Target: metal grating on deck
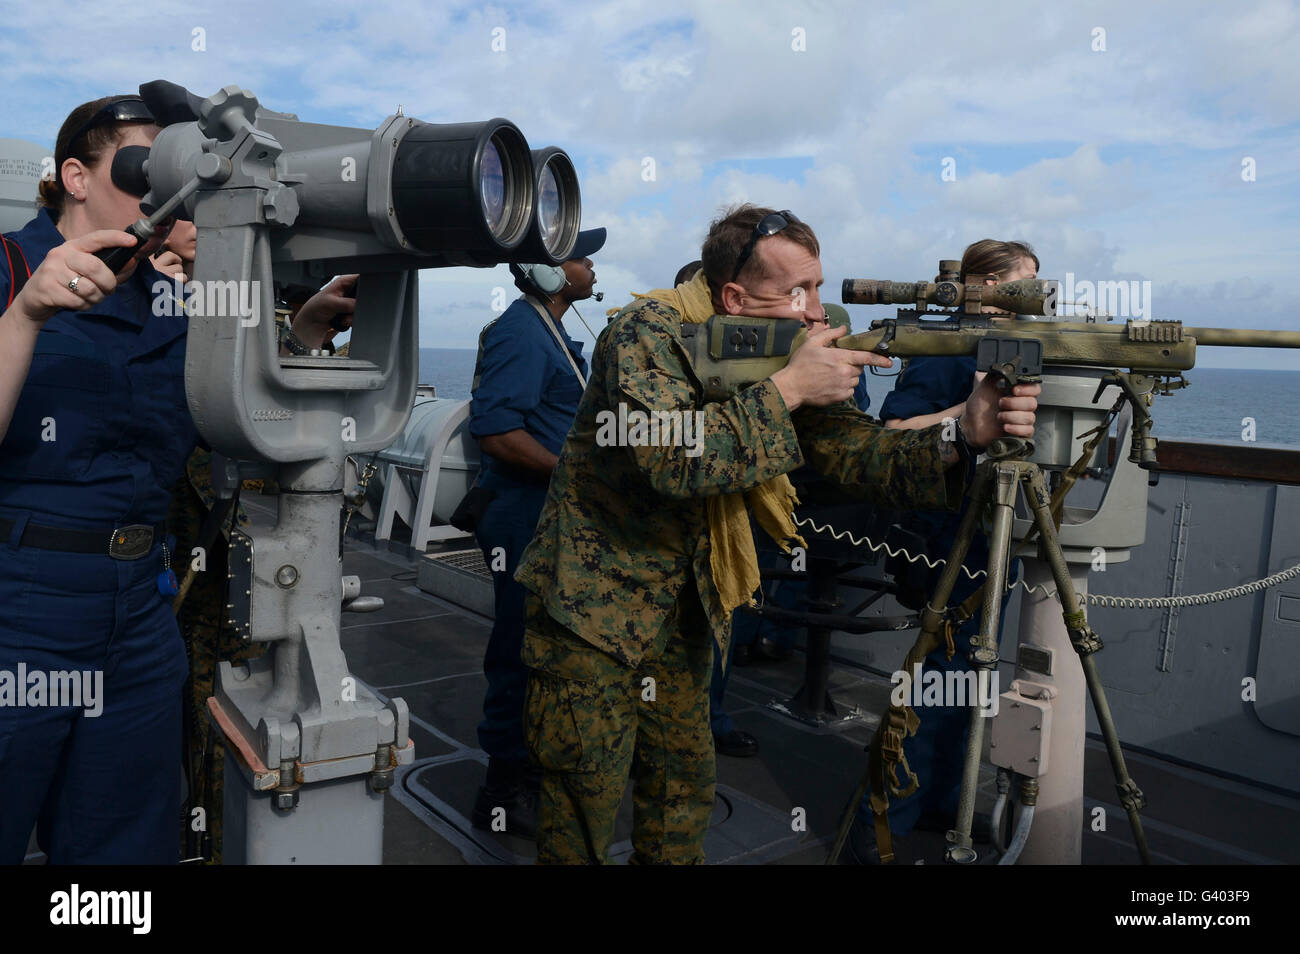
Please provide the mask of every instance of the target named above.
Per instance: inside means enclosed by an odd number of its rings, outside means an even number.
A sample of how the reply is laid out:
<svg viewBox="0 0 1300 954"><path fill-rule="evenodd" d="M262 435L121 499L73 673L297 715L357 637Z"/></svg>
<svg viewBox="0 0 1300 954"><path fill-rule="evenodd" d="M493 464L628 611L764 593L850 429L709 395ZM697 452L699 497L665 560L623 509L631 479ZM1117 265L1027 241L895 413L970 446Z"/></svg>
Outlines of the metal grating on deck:
<svg viewBox="0 0 1300 954"><path fill-rule="evenodd" d="M495 611L494 600L493 574L484 560L481 551L476 548L427 554L420 558L417 565L417 586L425 592L485 616L492 617Z"/></svg>
<svg viewBox="0 0 1300 954"><path fill-rule="evenodd" d="M483 558L480 549L470 549L431 554L427 555L426 559L475 574L491 581L492 574Z"/></svg>

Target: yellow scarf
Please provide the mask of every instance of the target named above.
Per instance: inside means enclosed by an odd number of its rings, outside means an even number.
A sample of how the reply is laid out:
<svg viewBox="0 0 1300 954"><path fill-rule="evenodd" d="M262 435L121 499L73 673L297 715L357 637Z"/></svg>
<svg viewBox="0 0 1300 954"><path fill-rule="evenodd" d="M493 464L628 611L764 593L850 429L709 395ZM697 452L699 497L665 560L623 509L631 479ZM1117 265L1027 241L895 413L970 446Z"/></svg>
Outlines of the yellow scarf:
<svg viewBox="0 0 1300 954"><path fill-rule="evenodd" d="M756 552L749 519L751 509L760 525L784 552L790 552L790 541L806 546L805 541L797 534L792 508L799 502L789 478L783 474L744 493L730 493L707 498L711 546L710 565L724 611L729 613L741 604L755 605L752 596L761 584ZM704 323L714 312L707 279L701 269L694 279L673 289L662 289L634 295L634 299L650 298L664 303L678 312L686 323Z"/></svg>

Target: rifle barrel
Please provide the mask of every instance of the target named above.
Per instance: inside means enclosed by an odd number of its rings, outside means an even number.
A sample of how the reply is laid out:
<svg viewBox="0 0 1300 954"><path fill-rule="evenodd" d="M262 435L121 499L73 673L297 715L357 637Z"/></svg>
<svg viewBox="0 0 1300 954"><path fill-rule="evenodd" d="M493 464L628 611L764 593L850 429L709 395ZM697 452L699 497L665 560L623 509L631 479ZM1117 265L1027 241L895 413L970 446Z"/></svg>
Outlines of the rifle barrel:
<svg viewBox="0 0 1300 954"><path fill-rule="evenodd" d="M1184 327L1184 333L1195 338L1199 346L1300 348L1300 332L1294 331L1251 329L1236 329L1205 327Z"/></svg>

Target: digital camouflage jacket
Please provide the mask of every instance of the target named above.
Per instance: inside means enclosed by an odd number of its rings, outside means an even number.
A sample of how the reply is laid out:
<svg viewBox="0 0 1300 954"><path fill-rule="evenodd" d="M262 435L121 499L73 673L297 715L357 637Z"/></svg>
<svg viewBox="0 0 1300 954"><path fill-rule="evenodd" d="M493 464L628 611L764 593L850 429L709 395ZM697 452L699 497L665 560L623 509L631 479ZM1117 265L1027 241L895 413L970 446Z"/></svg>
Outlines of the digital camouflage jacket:
<svg viewBox="0 0 1300 954"><path fill-rule="evenodd" d="M515 577L538 596L549 614L588 643L636 667L672 611L689 574L693 574L715 639L725 649L730 626L712 579L706 498L714 494L743 492L806 463L869 500L900 509L956 510L964 492L968 470L961 462L948 467L941 460L941 425L917 431L886 430L847 402L827 408L803 407L791 415L770 378L741 392L724 403L702 403L703 387L680 339L680 315L664 303L645 298L624 309L601 334L594 349L589 382L556 467L537 529ZM619 414L620 403L631 413L702 411L701 446L604 446L613 428L600 426Z"/></svg>

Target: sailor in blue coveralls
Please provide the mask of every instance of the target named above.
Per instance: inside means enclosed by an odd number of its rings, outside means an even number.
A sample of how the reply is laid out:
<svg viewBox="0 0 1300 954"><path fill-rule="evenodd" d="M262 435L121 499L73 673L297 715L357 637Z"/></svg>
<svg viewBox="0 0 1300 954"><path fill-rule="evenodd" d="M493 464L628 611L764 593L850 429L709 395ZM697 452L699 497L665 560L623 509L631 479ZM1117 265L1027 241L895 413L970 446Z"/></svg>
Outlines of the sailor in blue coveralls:
<svg viewBox="0 0 1300 954"><path fill-rule="evenodd" d="M498 819L509 834L533 837L535 818L527 751L523 735L523 704L529 669L520 660L524 630L524 589L513 577L523 551L531 540L545 499L550 476L575 416L589 370L580 344L568 335L560 320L572 303L590 298L596 277L589 257L603 246L606 233L602 228L580 232L570 259L561 266L510 266L518 288L525 293L482 331L473 387L470 433L480 441L482 454L478 485L490 500L477 522L476 536L494 581L495 619L483 663L488 686L477 737L489 758L486 781L477 794L473 817L475 827L490 830Z"/></svg>
<svg viewBox="0 0 1300 954"><path fill-rule="evenodd" d="M114 276L93 252L135 242L119 228L141 217L138 199L112 182L112 157L125 145L149 146L159 130L140 97L113 97L82 105L65 120L55 145L56 178L41 183L41 212L23 230L6 237L0 259L0 577L0 863L21 863L33 828L51 863L174 863L178 860L181 794L181 692L188 666L170 601L176 587L167 565L180 566L164 528L172 488L198 438L184 392L186 321L171 299L172 284L143 259ZM166 234L162 228L140 251L151 254Z"/></svg>
<svg viewBox="0 0 1300 954"><path fill-rule="evenodd" d="M953 825L957 810L970 710L964 707L930 705L916 710L921 723L916 735L904 740L904 753L919 782L919 790L908 798L890 798L889 823L893 835L905 836L915 828L946 831ZM975 357L917 357L909 360L896 385L880 407L880 419L890 428L918 429L960 416L978 379ZM1028 244L985 239L968 247L961 262L961 282L969 275L988 274L987 284L1036 277L1039 261ZM960 513L916 512L909 514L908 528L926 539L926 552L934 559L945 557L954 543L961 517ZM928 655L923 667L940 673L969 671L966 653L970 637L979 634L980 616L978 610L953 637L957 651L950 661L942 648ZM847 852L861 862L874 863L874 825L867 793L861 804ZM963 563L973 572L987 570L989 550L987 535L977 531ZM960 573L948 605L959 605L981 585ZM943 568L937 566L926 574L925 593L933 593ZM977 839L986 837L988 817L977 817L975 829ZM1010 565L1008 581L1019 577L1019 560ZM1003 624L1009 593L1003 599Z"/></svg>
<svg viewBox="0 0 1300 954"><path fill-rule="evenodd" d="M7 424L0 450L0 675L26 673L28 686L14 686L21 698L0 699L0 863L21 863L32 827L39 823L38 840L53 863L174 863L178 860L180 704L187 663L169 600L160 590L169 489L198 438L183 395L185 320L153 315L153 285L162 277L145 261L119 283L92 251L133 242L116 230L140 217L138 199L115 187L108 172L117 147L150 144L158 128L138 98L80 106L63 125L56 150L57 181L42 183L43 210L7 244L0 270L0 302L5 302L0 422ZM30 698L37 677L71 672L92 698Z"/></svg>

